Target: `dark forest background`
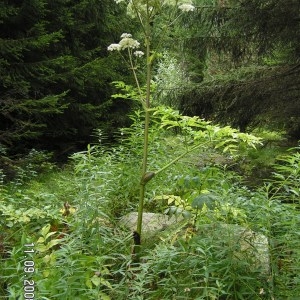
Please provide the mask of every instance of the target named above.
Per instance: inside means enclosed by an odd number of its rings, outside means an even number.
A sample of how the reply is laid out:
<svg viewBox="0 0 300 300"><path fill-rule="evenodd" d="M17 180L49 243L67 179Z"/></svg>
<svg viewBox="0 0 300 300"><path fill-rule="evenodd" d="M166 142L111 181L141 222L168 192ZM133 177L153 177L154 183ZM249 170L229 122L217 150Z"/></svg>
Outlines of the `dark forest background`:
<svg viewBox="0 0 300 300"><path fill-rule="evenodd" d="M13 158L26 153L31 149L54 151L56 160L63 160L70 154L85 148L88 143L93 142L95 130L101 129L111 140L118 128L129 125L128 113L133 109L133 104L123 99L110 98L115 91L111 81L121 80L129 84L133 82L120 57L107 52L107 46L113 42L117 42L124 31L139 36L139 26L126 15L126 8L109 0L52 0L26 0L22 1L1 1L0 6L0 156ZM233 125L243 131L250 131L257 126L265 126L271 129L286 132L289 139L300 139L300 63L299 59L300 43L300 5L298 0L238 0L195 1L196 12L176 24L165 38L159 50L175 59L186 80L180 85L172 86L172 78L165 77L158 63L155 71L160 79L156 93L157 101L173 105L187 115L197 115L220 123ZM172 15L166 11L157 17L155 30L161 30L159 24Z"/></svg>

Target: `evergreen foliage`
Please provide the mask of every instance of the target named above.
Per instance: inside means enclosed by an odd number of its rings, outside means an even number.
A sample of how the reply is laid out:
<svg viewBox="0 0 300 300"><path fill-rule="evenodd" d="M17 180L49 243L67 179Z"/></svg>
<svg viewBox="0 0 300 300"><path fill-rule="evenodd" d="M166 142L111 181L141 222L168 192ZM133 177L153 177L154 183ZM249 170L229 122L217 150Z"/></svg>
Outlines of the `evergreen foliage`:
<svg viewBox="0 0 300 300"><path fill-rule="evenodd" d="M92 130L103 125L107 127L120 125L124 120L118 114L128 110L129 104L116 105L111 102L110 97L112 90L109 84L113 79L119 78L118 71L119 60L107 58L106 46L115 33L119 34L125 22L122 18L121 10L109 1L84 0L80 1L64 1L24 0L12 4L2 3L0 26L0 50L1 54L0 65L0 112L1 116L0 133L0 142L14 152L38 146L65 151L72 144L84 144L91 139ZM126 71L121 76L126 76Z"/></svg>
<svg viewBox="0 0 300 300"><path fill-rule="evenodd" d="M299 41L300 37L299 26L299 1L292 0L286 1L264 1L260 0L244 1L211 1L195 1L197 9L193 15L186 17L180 27L174 30L174 37L177 41L175 48L181 55L182 63L191 74L199 74L198 78L190 75L191 83L178 93L176 89L169 91L165 101L177 103L183 112L190 115L198 115L224 123L229 122L243 130L252 125L266 124L274 128L284 128L296 138L300 138L299 123L299 107L300 103L299 82L300 75L299 60ZM176 32L185 32L183 40Z"/></svg>

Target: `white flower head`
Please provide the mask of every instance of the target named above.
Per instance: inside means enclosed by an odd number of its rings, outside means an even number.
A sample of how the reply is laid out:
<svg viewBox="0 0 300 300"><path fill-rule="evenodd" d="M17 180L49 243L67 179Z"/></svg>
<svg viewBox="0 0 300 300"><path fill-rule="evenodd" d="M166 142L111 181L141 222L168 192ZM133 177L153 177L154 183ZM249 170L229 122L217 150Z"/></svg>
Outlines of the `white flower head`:
<svg viewBox="0 0 300 300"><path fill-rule="evenodd" d="M137 57L142 57L144 54L144 52L140 51L135 51L133 54Z"/></svg>
<svg viewBox="0 0 300 300"><path fill-rule="evenodd" d="M120 51L121 50L121 46L118 44L112 44L108 46L107 50L110 51L116 51L114 50Z"/></svg>
<svg viewBox="0 0 300 300"><path fill-rule="evenodd" d="M123 33L121 36L121 38L130 38L133 36L131 34L127 33Z"/></svg>
<svg viewBox="0 0 300 300"><path fill-rule="evenodd" d="M140 44L138 41L133 39L134 38L129 37L125 37L119 42L120 48L121 50L129 48L136 49L134 48L139 48Z"/></svg>
<svg viewBox="0 0 300 300"><path fill-rule="evenodd" d="M121 39L119 43L117 44L111 44L111 45L107 47L108 51L112 51L116 50L118 51L131 48L131 49L135 49L140 47L140 43L137 40L133 39L131 34L127 33L123 33L121 36ZM137 52L136 56L142 56L142 52L140 51L135 51Z"/></svg>
<svg viewBox="0 0 300 300"><path fill-rule="evenodd" d="M195 6L194 6L191 4L185 3L178 6L178 7L181 11L186 12L193 11L195 10Z"/></svg>
<svg viewBox="0 0 300 300"><path fill-rule="evenodd" d="M124 2L124 0L113 0L118 4L122 2Z"/></svg>

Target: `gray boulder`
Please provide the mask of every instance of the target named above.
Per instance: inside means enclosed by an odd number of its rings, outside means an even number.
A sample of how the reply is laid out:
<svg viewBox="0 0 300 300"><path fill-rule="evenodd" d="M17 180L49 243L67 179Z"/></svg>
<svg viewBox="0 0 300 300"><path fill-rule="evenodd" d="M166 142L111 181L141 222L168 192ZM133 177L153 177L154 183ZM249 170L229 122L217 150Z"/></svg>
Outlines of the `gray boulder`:
<svg viewBox="0 0 300 300"><path fill-rule="evenodd" d="M268 238L263 234L255 232L252 230L236 224L214 223L210 224L203 224L198 227L197 231L193 233L194 238L199 240L204 239L208 240L214 245L219 245L220 248L225 247L230 250L234 258L240 260L249 259L254 268L260 268L262 273L268 273L270 269L269 252ZM168 235L173 242L181 236L184 236L186 221L182 216L168 215L156 213L144 212L142 222L142 238L146 239ZM132 232L136 230L138 214L137 212L131 212L121 218L120 222L120 226L123 227ZM173 233L177 237L174 241L172 237Z"/></svg>
<svg viewBox="0 0 300 300"><path fill-rule="evenodd" d="M247 228L240 225L234 224L217 223L215 224L205 224L200 226L197 235L203 238L209 237L212 241L212 243L216 244L221 245L230 249L232 254L235 259L240 260L250 260L254 268L260 268L262 273L268 273L270 269L269 246L268 238L264 235Z"/></svg>
<svg viewBox="0 0 300 300"><path fill-rule="evenodd" d="M142 234L147 234L147 236L152 235L160 231L162 231L171 226L182 221L183 217L179 216L178 217L174 215L170 216L163 214L147 212L143 212L142 225ZM120 219L120 224L121 226L126 228L131 231L135 231L136 229L137 224L138 214L137 212L131 212L124 216Z"/></svg>

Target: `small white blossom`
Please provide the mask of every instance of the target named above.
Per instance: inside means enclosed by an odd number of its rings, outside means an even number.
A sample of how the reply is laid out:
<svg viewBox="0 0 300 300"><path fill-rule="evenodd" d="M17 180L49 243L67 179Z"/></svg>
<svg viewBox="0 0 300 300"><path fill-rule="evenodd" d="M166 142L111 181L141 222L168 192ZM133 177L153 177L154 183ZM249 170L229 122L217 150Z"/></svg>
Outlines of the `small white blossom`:
<svg viewBox="0 0 300 300"><path fill-rule="evenodd" d="M262 288L260 288L259 294L262 295L266 294L265 293L264 289Z"/></svg>
<svg viewBox="0 0 300 300"><path fill-rule="evenodd" d="M130 38L133 36L131 34L127 33L123 33L121 36L121 38Z"/></svg>
<svg viewBox="0 0 300 300"><path fill-rule="evenodd" d="M122 49L133 48L131 49L139 48L140 44L137 40L135 40L130 37L126 37L124 38L119 42L120 48L120 49L124 50Z"/></svg>
<svg viewBox="0 0 300 300"><path fill-rule="evenodd" d="M195 6L194 6L190 4L182 4L178 7L181 11L186 12L193 11L195 10Z"/></svg>
<svg viewBox="0 0 300 300"><path fill-rule="evenodd" d="M118 4L122 2L124 2L124 0L113 0Z"/></svg>
<svg viewBox="0 0 300 300"><path fill-rule="evenodd" d="M115 50L120 51L121 50L121 46L118 44L112 44L108 46L107 50L110 51L114 51Z"/></svg>
<svg viewBox="0 0 300 300"><path fill-rule="evenodd" d="M133 39L131 34L127 33L123 33L121 36L121 39L119 43L117 44L112 44L106 48L110 51L118 50L116 51L118 51L130 48L133 49L139 48L140 47L140 43L137 40ZM141 56L144 54L140 51L135 51L137 52L136 56Z"/></svg>
<svg viewBox="0 0 300 300"><path fill-rule="evenodd" d="M140 51L135 51L133 54L138 57L142 57L144 54L144 52Z"/></svg>

